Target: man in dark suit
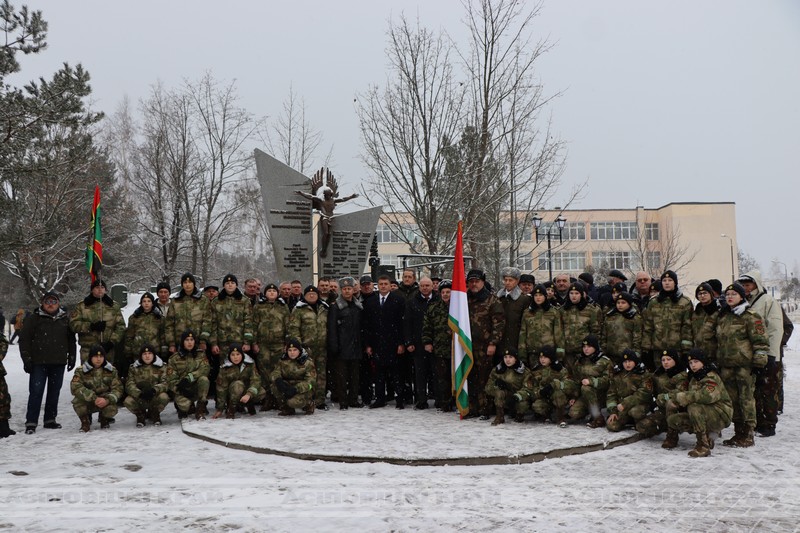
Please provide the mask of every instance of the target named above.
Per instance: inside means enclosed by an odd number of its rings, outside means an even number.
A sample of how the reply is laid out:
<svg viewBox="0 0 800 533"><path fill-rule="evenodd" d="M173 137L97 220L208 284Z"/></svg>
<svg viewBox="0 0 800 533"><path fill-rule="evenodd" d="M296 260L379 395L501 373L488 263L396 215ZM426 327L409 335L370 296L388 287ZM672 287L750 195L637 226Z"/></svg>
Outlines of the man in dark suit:
<svg viewBox="0 0 800 533"><path fill-rule="evenodd" d="M378 408L386 406L386 389L387 379L392 381L397 398L396 409L404 409L404 396L403 383L398 378L398 358L403 356L405 350L403 321L405 309L405 299L391 291L391 281L389 276L383 275L378 278L378 293L375 297L369 298L364 302L364 307L366 351L368 356L374 359L376 364L375 391L375 401L369 408Z"/></svg>

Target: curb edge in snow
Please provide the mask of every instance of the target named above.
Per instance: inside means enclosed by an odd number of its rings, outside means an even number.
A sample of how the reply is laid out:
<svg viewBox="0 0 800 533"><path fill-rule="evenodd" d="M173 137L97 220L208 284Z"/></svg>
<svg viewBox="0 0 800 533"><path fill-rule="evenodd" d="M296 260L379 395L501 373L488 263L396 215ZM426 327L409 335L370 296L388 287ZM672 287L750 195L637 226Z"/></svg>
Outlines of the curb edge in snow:
<svg viewBox="0 0 800 533"><path fill-rule="evenodd" d="M634 443L644 439L642 435L637 433L623 439L567 448L554 449L549 451L511 456L464 457L448 458L405 458L393 457L329 455L312 453L302 453L255 446L222 440L188 430L181 423L181 430L186 435L213 444L233 449L310 461L324 461L346 463L385 463L406 466L476 466L536 463L548 459L553 459L605 450Z"/></svg>

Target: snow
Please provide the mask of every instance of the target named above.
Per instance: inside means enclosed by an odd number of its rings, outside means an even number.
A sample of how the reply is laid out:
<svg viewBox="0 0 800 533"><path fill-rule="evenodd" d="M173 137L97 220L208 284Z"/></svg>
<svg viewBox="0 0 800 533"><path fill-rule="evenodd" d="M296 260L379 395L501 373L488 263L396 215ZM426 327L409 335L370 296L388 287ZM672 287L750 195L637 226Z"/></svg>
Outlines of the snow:
<svg viewBox="0 0 800 533"><path fill-rule="evenodd" d="M403 466L377 462L347 463L302 460L233 449L185 436L171 405L165 410L163 427L135 428L135 418L122 408L112 429L82 434L71 406L67 375L59 403L61 430L38 429L35 435L23 435L27 382L16 345L11 346L5 361L12 400L11 427L20 433L0 442L0 529L35 531L70 530L159 531L183 528L201 531L410 531L414 530L577 531L795 531L800 513L800 467L794 444L800 439L798 408L800 379L800 335L796 335L787 354L786 413L781 417L776 438L758 438L755 449L732 449L717 445L709 459L692 459L686 456L694 437L682 434L678 450L661 450L661 437L600 451L528 464L453 466ZM186 429L259 446L331 454L403 455L407 457L510 454L613 438L606 430L508 423L497 428L475 420L460 422L441 412L385 409L318 412L312 416L278 417L272 412L235 420L188 421Z"/></svg>

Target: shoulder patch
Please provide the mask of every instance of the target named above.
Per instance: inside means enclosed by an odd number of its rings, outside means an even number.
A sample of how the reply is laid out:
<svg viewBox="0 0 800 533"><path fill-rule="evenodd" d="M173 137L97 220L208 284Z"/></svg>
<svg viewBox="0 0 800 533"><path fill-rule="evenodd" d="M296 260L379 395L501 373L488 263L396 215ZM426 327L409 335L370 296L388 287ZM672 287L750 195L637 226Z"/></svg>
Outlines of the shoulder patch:
<svg viewBox="0 0 800 533"><path fill-rule="evenodd" d="M73 309L70 313L70 318L72 319L76 319L79 315L79 313L77 309Z"/></svg>
<svg viewBox="0 0 800 533"><path fill-rule="evenodd" d="M712 380L708 380L706 383L706 388L708 392L713 393L717 387L717 383Z"/></svg>
<svg viewBox="0 0 800 533"><path fill-rule="evenodd" d="M766 330L765 329L762 319L756 319L755 322L755 332L761 335L764 335Z"/></svg>

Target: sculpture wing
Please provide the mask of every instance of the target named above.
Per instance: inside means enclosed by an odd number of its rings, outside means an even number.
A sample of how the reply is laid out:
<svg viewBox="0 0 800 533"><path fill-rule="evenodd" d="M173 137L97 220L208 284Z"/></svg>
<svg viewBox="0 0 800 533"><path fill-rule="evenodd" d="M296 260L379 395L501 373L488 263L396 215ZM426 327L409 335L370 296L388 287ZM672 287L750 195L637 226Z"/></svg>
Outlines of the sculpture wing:
<svg viewBox="0 0 800 533"><path fill-rule="evenodd" d="M333 174L330 170L327 170L326 179L327 183L326 184L331 191L334 198L336 198L339 196L338 189L338 184Z"/></svg>
<svg viewBox="0 0 800 533"><path fill-rule="evenodd" d="M323 180L324 166L312 176L311 181L311 191L312 195L316 196L318 191L323 185Z"/></svg>

